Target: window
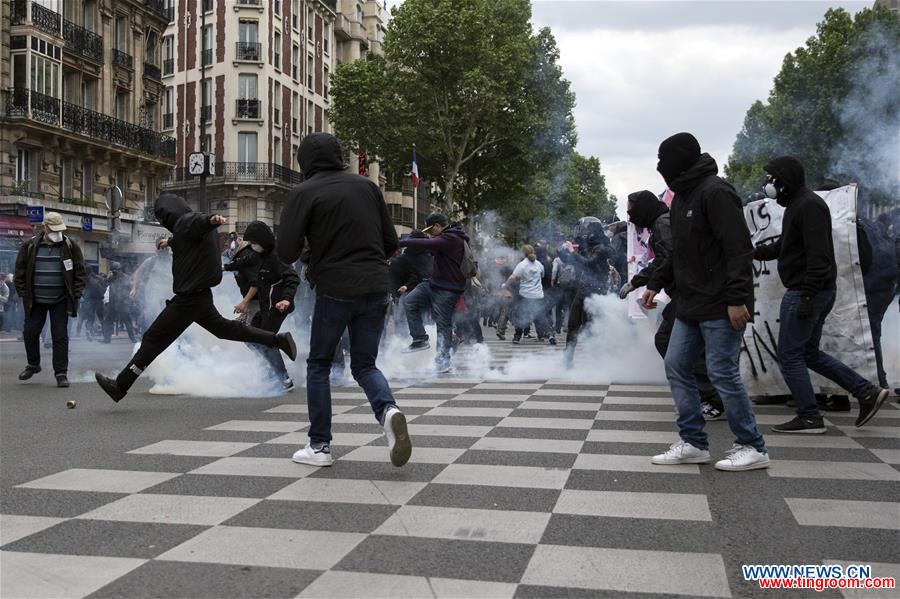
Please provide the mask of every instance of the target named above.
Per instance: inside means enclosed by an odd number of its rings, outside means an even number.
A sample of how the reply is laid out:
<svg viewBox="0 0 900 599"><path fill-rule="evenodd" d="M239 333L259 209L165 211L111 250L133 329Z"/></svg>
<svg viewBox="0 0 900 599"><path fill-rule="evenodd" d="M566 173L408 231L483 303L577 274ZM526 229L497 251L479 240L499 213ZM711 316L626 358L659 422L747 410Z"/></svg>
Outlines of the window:
<svg viewBox="0 0 900 599"><path fill-rule="evenodd" d="M298 92L294 92L292 95L292 107L291 114L292 118L291 123L291 129L293 133L298 134L300 133L299 120L301 103Z"/></svg>
<svg viewBox="0 0 900 599"><path fill-rule="evenodd" d="M163 97L163 130L174 129L174 88L170 86L165 89Z"/></svg>
<svg viewBox="0 0 900 599"><path fill-rule="evenodd" d="M63 157L61 161L60 176L60 198L65 199L73 199L73 172L74 170L73 159L69 157Z"/></svg>
<svg viewBox="0 0 900 599"><path fill-rule="evenodd" d="M128 185L127 178L126 169L118 169L115 174L115 178L116 186L118 186L123 195L122 208L125 208L125 196Z"/></svg>
<svg viewBox="0 0 900 599"><path fill-rule="evenodd" d="M237 46L238 50L238 60L259 61L261 52L261 45L258 41L258 22L253 20L245 20L243 19L239 21L239 41Z"/></svg>
<svg viewBox="0 0 900 599"><path fill-rule="evenodd" d="M239 74L238 88L237 115L240 118L260 118L260 105L257 94L257 75L245 74Z"/></svg>
<svg viewBox="0 0 900 599"><path fill-rule="evenodd" d="M213 29L212 25L208 25L203 29L202 46L202 50L201 65L206 66L211 65L213 61Z"/></svg>
<svg viewBox="0 0 900 599"><path fill-rule="evenodd" d="M274 34L273 43L273 65L276 69L280 71L282 66L281 63L281 52L282 40L281 35L277 30Z"/></svg>
<svg viewBox="0 0 900 599"><path fill-rule="evenodd" d="M204 13L205 12L209 12L213 10L214 6L214 0L203 0L202 4Z"/></svg>
<svg viewBox="0 0 900 599"><path fill-rule="evenodd" d="M97 8L95 0L85 0L82 9L82 26L86 29L93 31L95 30L95 20L97 12Z"/></svg>
<svg viewBox="0 0 900 599"><path fill-rule="evenodd" d="M15 173L16 181L19 182L31 181L33 171L31 161L31 152L26 149L18 149L16 157Z"/></svg>
<svg viewBox="0 0 900 599"><path fill-rule="evenodd" d="M173 34L163 37L163 62L162 75L170 75L174 73L174 52L175 42Z"/></svg>
<svg viewBox="0 0 900 599"><path fill-rule="evenodd" d="M306 118L307 130L307 134L311 134L313 132L313 128L315 120L315 105L310 99L307 103L307 111Z"/></svg>
<svg viewBox="0 0 900 599"><path fill-rule="evenodd" d="M92 109L96 108L96 99L97 95L96 92L98 84L97 80L83 78L81 84L81 99L82 107Z"/></svg>
<svg viewBox="0 0 900 599"><path fill-rule="evenodd" d="M292 48L292 79L298 82L299 78L299 48L296 44Z"/></svg>
<svg viewBox="0 0 900 599"><path fill-rule="evenodd" d="M28 72L26 68L26 59L27 55L23 53L12 54L12 79L14 88L23 89L28 88Z"/></svg>
<svg viewBox="0 0 900 599"><path fill-rule="evenodd" d="M324 67L323 74L323 95L326 100L329 96L328 91L329 75L329 71L327 67Z"/></svg>
<svg viewBox="0 0 900 599"><path fill-rule="evenodd" d="M315 14L314 10L310 8L307 12L306 16L307 34L307 41L313 41L314 37L314 24Z"/></svg>
<svg viewBox="0 0 900 599"><path fill-rule="evenodd" d="M33 54L31 66L31 91L57 98L59 97L59 82L60 68L59 64L45 57Z"/></svg>
<svg viewBox="0 0 900 599"><path fill-rule="evenodd" d="M82 200L86 200L93 201L93 196L94 168L94 163L86 161L82 163L82 171L80 195Z"/></svg>
<svg viewBox="0 0 900 599"><path fill-rule="evenodd" d="M238 152L239 172L246 175L251 175L255 174L257 158L257 133L243 132L238 132Z"/></svg>
<svg viewBox="0 0 900 599"><path fill-rule="evenodd" d="M202 80L201 89L201 119L210 122L211 120L212 96L212 80L207 78L207 79Z"/></svg>
<svg viewBox="0 0 900 599"><path fill-rule="evenodd" d="M323 49L326 54L330 53L330 49L329 39L330 41L331 28L330 24L326 24L323 35Z"/></svg>
<svg viewBox="0 0 900 599"><path fill-rule="evenodd" d="M128 46L128 30L129 28L128 17L124 16L116 16L115 27L116 49L123 52L130 54Z"/></svg>
<svg viewBox="0 0 900 599"><path fill-rule="evenodd" d="M257 97L257 81L258 79L257 75L249 74L239 74L239 98L256 99Z"/></svg>
<svg viewBox="0 0 900 599"><path fill-rule="evenodd" d="M314 90L314 59L312 55L308 55L307 62L307 86L310 90Z"/></svg>
<svg viewBox="0 0 900 599"><path fill-rule="evenodd" d="M281 142L280 138L276 137L273 140L273 163L280 165L281 163Z"/></svg>
<svg viewBox="0 0 900 599"><path fill-rule="evenodd" d="M163 0L164 10L169 22L173 22L175 15L175 0Z"/></svg>
<svg viewBox="0 0 900 599"><path fill-rule="evenodd" d="M273 113L273 125L280 127L282 125L280 112L282 91L281 84L276 81L273 87L273 97L272 101Z"/></svg>
<svg viewBox="0 0 900 599"><path fill-rule="evenodd" d="M299 30L299 4L298 0L292 0L292 7L291 11L292 21L292 26L294 30Z"/></svg>
<svg viewBox="0 0 900 599"><path fill-rule="evenodd" d="M273 5L274 14L279 15L281 14L281 0L274 0Z"/></svg>
<svg viewBox="0 0 900 599"><path fill-rule="evenodd" d="M158 65L159 58L157 53L158 41L158 33L153 31L149 31L146 36L144 62L154 65Z"/></svg>
<svg viewBox="0 0 900 599"><path fill-rule="evenodd" d="M116 101L115 105L116 111L115 117L120 120L124 121L128 121L129 113L128 109L129 105L129 92L116 92Z"/></svg>

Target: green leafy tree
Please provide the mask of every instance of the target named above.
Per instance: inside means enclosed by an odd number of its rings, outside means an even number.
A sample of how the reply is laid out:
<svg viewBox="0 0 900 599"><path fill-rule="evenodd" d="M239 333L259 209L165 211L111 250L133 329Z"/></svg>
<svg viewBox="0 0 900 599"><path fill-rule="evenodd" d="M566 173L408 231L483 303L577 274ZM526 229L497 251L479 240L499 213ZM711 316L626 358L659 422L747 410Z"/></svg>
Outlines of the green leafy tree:
<svg viewBox="0 0 900 599"><path fill-rule="evenodd" d="M806 44L786 56L766 103L757 101L749 108L725 170L726 176L744 197L760 189L764 164L773 157L786 154L794 155L805 164L809 185L816 186L830 179L842 182L855 181L870 189L872 200L883 201L897 194L898 157L896 149L900 140L900 93L897 82L900 75L900 16L883 7L878 6L858 12L854 18L842 9L830 9L817 27L817 35L807 40Z"/></svg>

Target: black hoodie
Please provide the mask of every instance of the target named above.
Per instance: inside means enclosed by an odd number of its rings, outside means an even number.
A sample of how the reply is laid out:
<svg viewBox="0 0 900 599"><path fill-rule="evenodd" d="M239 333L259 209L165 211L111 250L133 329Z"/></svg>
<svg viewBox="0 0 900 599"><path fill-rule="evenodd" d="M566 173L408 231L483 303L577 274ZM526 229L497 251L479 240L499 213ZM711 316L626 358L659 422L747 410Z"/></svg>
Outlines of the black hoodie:
<svg viewBox="0 0 900 599"><path fill-rule="evenodd" d="M205 291L219 284L222 278L222 271L216 231L217 225L210 224L210 215L193 211L184 199L176 195L164 193L156 200L154 211L157 218L173 235L168 242L173 254L172 260L173 290L174 294L193 294Z"/></svg>
<svg viewBox="0 0 900 599"><path fill-rule="evenodd" d="M631 284L636 288L647 284L655 271L670 257L672 245L672 236L669 209L656 195L649 191L645 190L640 192L633 193L628 196L630 207L628 211L629 219L636 227L650 229L651 233L648 242L654 254L653 261L632 277ZM670 288L666 290L671 296L675 289Z"/></svg>
<svg viewBox="0 0 900 599"><path fill-rule="evenodd" d="M275 237L271 227L260 221L252 221L247 227L244 234L244 240L262 246L261 261L253 283L257 288L257 297L261 310L273 310L275 304L286 299L291 304L285 313L293 312L294 307L294 297L300 282L299 276L291 266L281 261L275 251Z"/></svg>
<svg viewBox="0 0 900 599"><path fill-rule="evenodd" d="M775 159L765 166L765 170L776 179L776 185L779 189L777 201L785 210L782 220L782 236L775 242L755 249L754 258L762 260L777 259L779 275L783 285L790 290L801 291L806 295L812 296L820 291L836 289L836 266L834 254L830 211L823 199L805 186L805 174L802 164L794 158L785 156Z"/></svg>
<svg viewBox="0 0 900 599"><path fill-rule="evenodd" d="M310 247L310 280L315 281L317 294L339 297L349 297L390 291L391 285L387 260L398 248L398 238L379 187L367 178L344 171L340 147L333 135L314 132L303 139L298 152L298 161L306 180L294 188L288 197L281 215L279 233L276 246L278 254L283 261L291 263L297 260L307 239Z"/></svg>
<svg viewBox="0 0 900 599"><path fill-rule="evenodd" d="M728 306L745 306L753 314L753 279L752 270L753 248L739 197L732 186L717 176L718 168L715 161L705 152L695 164L672 181L670 187L675 192L670 211L672 234L672 254L653 273L647 288L656 291L675 285L676 316L683 320L693 322L728 318Z"/></svg>

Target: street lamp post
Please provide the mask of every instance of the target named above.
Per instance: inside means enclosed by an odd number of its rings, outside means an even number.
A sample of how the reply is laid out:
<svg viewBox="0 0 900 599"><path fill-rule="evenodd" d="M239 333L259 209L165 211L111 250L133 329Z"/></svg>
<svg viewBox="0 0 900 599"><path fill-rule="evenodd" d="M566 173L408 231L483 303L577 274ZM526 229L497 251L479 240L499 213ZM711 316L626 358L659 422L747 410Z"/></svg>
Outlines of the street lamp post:
<svg viewBox="0 0 900 599"><path fill-rule="evenodd" d="M208 149L206 146L206 116L203 109L200 110L200 148L201 152L204 156L205 167L200 175L199 192L199 211L203 213L209 213L209 208L207 194L207 175L208 171L211 166L208 160ZM203 0L198 1L201 13L201 25L200 32L202 53L201 51L201 107L203 107L205 102L206 78L206 70L207 66L206 59L205 37L206 29L206 12Z"/></svg>

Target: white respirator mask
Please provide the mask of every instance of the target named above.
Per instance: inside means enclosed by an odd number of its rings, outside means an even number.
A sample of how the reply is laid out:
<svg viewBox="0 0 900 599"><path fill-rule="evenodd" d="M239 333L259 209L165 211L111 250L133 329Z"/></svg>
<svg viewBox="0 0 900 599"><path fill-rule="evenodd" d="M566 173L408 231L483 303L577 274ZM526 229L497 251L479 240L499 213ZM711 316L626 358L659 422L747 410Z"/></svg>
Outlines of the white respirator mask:
<svg viewBox="0 0 900 599"><path fill-rule="evenodd" d="M54 243L58 243L62 241L63 239L63 234L60 232L50 232L49 235L49 239Z"/></svg>
<svg viewBox="0 0 900 599"><path fill-rule="evenodd" d="M264 252L264 248L260 245L256 243L250 243L250 246L253 251L258 253L262 253Z"/></svg>

